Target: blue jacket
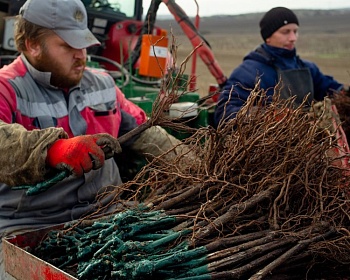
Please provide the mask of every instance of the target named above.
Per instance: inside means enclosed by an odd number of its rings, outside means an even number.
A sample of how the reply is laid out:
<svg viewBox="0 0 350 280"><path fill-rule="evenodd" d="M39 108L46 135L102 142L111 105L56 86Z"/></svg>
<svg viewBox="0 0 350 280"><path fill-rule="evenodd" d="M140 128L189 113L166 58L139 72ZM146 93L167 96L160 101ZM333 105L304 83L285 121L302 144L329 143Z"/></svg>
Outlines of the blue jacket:
<svg viewBox="0 0 350 280"><path fill-rule="evenodd" d="M215 113L214 121L216 126L222 118L226 119L233 118L247 100L251 90L253 89L256 83L260 78L260 88L265 89L267 96L272 96L278 80L277 72L275 66L281 70L304 68L309 68L312 76L314 89L314 97L316 101L322 100L325 96L341 89L343 85L334 80L333 77L322 74L318 67L312 62L300 59L296 54L296 50L288 50L269 46L264 43L260 46L265 53L254 50L244 57L243 61L232 73L224 86L219 98ZM228 103L229 97L231 91L231 98Z"/></svg>

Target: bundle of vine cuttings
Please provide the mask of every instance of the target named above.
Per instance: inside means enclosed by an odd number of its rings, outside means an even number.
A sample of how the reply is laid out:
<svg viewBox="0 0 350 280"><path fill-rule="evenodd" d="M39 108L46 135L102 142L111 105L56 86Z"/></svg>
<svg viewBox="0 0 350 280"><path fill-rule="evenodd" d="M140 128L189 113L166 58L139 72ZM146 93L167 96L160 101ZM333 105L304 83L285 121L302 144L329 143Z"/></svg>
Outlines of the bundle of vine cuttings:
<svg viewBox="0 0 350 280"><path fill-rule="evenodd" d="M86 269L91 266L68 260L70 267L79 267L80 279L123 279L122 276L131 279L334 279L342 279L349 274L350 253L350 196L348 154L340 138L341 123L333 111L329 114L326 99L320 113L309 109L304 103L296 107L293 98L285 100L279 98L277 93L271 101L257 86L244 106L233 119L221 122L217 129L205 127L199 129L182 144L189 148L171 159L165 154L157 157L143 168L133 180L113 189L114 205L123 200L144 206L143 211L158 218L171 219L171 223L163 224L159 227L149 226L147 218L139 217L138 222L145 225L139 228L138 234L151 234L144 245L152 249L145 251L134 244L129 251L123 251L126 241L122 239L102 238L106 243L96 248L89 262L99 262L94 267L103 267L102 262L110 265L117 251L121 260L118 267L113 269L113 276L117 270L119 278L89 278L81 275L81 266ZM111 245L115 246L108 255L111 259L100 259L101 254L96 251ZM86 244L82 240L74 242L88 248L93 247L94 242ZM114 225L112 232L125 232L120 225ZM118 210L113 215L117 216L127 212ZM143 274L133 274L130 272L143 270ZM96 212L103 213L104 209L100 209ZM142 243L142 239L132 240ZM75 231L67 230L67 234Z"/></svg>

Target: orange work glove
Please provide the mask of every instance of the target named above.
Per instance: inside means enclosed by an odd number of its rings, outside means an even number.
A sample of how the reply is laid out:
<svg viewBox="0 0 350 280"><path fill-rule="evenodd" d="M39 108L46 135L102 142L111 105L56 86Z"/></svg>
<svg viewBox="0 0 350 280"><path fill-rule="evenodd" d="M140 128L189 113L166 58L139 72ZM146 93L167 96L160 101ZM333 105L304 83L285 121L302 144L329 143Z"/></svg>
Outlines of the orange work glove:
<svg viewBox="0 0 350 280"><path fill-rule="evenodd" d="M61 170L65 170L67 169L77 176L81 176L85 173L102 167L105 160L111 157L116 153L122 152L118 140L108 134L102 133L101 134L77 136L69 139L60 139L54 142L48 150L47 154L46 163L52 167Z"/></svg>

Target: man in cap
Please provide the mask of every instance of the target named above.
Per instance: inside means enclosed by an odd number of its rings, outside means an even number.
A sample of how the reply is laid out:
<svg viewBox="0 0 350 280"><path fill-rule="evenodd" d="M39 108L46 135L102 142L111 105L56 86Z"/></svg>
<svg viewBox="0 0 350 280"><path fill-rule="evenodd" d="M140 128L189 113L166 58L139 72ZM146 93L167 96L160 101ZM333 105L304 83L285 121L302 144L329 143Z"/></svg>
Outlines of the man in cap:
<svg viewBox="0 0 350 280"><path fill-rule="evenodd" d="M115 139L146 121L146 112L125 98L110 75L86 67L87 47L100 44L87 27L87 13L81 0L28 0L20 10L15 29L15 42L21 55L10 64L0 70L0 237L16 232L67 222L81 217L110 202L107 197L97 202L97 195L104 191L106 186L115 186L121 183L119 170L112 156L122 150ZM165 132L162 128L155 126L145 131L140 135L127 143L136 152L157 156L177 145L181 142ZM22 185L33 185L45 181L62 170L68 171L71 175L44 192L28 197L23 190L15 190L10 187ZM0 279L5 279L2 258L1 253L0 262ZM176 147L174 153L180 152L181 147Z"/></svg>
<svg viewBox="0 0 350 280"><path fill-rule="evenodd" d="M295 103L300 105L307 94L309 105L312 100L320 101L326 96L344 90L344 86L329 76L323 74L314 63L299 58L295 47L298 37L299 22L297 17L294 12L287 8L283 7L275 7L270 10L264 15L260 21L260 32L264 42L256 49L244 57L243 61L231 74L220 95L218 104L215 113L215 124L217 125L223 120L234 118L236 114L247 100L250 93L260 79L260 88L266 91L267 96L272 96L276 85L279 84L279 90L281 98L287 98L296 95Z"/></svg>

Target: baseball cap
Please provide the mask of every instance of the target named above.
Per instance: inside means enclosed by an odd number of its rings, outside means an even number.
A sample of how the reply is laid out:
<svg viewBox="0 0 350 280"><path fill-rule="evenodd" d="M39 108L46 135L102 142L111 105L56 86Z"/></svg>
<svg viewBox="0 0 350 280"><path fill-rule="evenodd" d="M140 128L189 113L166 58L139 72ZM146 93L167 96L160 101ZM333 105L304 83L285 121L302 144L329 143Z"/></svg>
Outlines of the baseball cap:
<svg viewBox="0 0 350 280"><path fill-rule="evenodd" d="M87 13L84 5L81 0L27 0L21 8L19 13L23 18L32 23L52 30L67 43L67 44L76 49L83 49L95 45L100 45L100 43L88 28L87 25Z"/></svg>
<svg viewBox="0 0 350 280"><path fill-rule="evenodd" d="M261 35L264 40L264 41L268 38L276 31L283 26L292 23L299 25L299 22L297 17L294 13L294 12L287 8L283 7L275 7L270 10L264 15L259 24L260 26L260 31Z"/></svg>

